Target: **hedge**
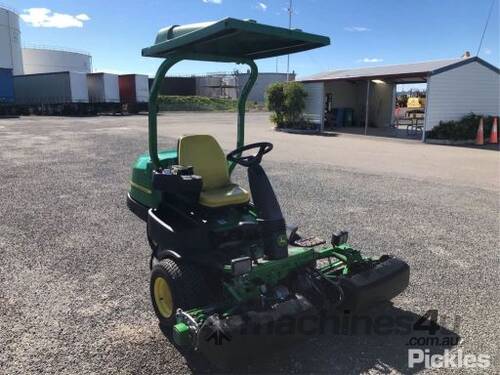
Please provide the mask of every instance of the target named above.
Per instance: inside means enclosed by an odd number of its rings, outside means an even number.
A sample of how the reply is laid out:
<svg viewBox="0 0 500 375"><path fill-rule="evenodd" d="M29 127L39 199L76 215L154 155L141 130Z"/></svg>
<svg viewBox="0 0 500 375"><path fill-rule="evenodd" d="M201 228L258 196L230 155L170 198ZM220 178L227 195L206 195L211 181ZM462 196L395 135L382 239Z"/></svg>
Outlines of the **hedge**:
<svg viewBox="0 0 500 375"><path fill-rule="evenodd" d="M426 134L427 138L432 139L466 140L470 140L475 139L480 119L482 116L484 127L484 137L486 138L490 136L494 116L483 116L471 113L456 121L442 121L435 127Z"/></svg>
<svg viewBox="0 0 500 375"><path fill-rule="evenodd" d="M159 96L158 101L159 111L237 111L237 100L222 98L212 98L200 96ZM264 105L253 102L247 102L247 110L255 110L262 109Z"/></svg>

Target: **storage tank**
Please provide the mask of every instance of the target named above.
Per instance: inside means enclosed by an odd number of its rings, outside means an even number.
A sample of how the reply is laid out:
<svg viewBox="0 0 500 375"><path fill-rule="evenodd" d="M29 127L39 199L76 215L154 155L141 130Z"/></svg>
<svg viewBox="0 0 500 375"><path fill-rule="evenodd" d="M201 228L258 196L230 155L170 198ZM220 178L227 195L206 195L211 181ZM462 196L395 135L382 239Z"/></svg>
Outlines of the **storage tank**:
<svg viewBox="0 0 500 375"><path fill-rule="evenodd" d="M22 48L22 55L24 66L24 74L32 74L58 72L73 71L71 72L90 73L92 70L92 59L91 55L85 52L54 48L47 48L40 46L31 46Z"/></svg>
<svg viewBox="0 0 500 375"><path fill-rule="evenodd" d="M0 4L0 68L8 69L12 69L15 75L23 74L23 64L21 48L21 36L19 22L19 16L15 11Z"/></svg>

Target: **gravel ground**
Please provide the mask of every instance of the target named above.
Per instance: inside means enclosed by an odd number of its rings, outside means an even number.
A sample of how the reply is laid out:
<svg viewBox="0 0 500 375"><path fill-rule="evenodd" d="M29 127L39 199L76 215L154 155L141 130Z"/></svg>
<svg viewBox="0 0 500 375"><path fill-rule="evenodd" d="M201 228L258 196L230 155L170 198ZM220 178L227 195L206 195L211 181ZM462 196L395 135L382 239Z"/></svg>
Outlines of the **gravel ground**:
<svg viewBox="0 0 500 375"><path fill-rule="evenodd" d="M66 118L34 117L0 121L0 318L0 374L48 373L69 374L79 373L170 374L218 371L198 356L182 355L160 331L149 301L148 247L145 237L145 225L128 211L125 204L131 162L147 145L146 117ZM499 164L498 153L492 151L427 145L412 141L345 135L334 137L301 136L272 132L265 113L248 115L248 141L270 140L276 147L262 162L273 183L288 222L301 224L302 232L328 237L334 229L348 228L352 244L369 254L392 253L406 260L412 266L410 286L393 304L375 309L372 316L406 317L413 322L428 309L438 309L441 328L438 335L460 339L458 346L428 348L434 353L443 353L444 349L491 356L490 374L500 372L498 353L499 269ZM408 335L323 335L311 336L277 350L273 349L234 370L255 373L399 373L432 372L421 367L407 368ZM174 146L178 135L184 132L215 133L228 152L234 144L234 114L200 114L178 113L160 117L162 145ZM238 169L234 178L245 186L244 171ZM468 369L446 369L446 373L470 373ZM409 336L426 336L415 331Z"/></svg>

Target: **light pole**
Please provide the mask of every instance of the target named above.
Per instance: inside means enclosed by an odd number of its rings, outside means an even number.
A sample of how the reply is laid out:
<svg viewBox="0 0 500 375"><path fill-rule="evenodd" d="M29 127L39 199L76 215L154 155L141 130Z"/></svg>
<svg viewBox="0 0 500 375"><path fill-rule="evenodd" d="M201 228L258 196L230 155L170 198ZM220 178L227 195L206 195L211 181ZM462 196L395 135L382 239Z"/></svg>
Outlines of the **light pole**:
<svg viewBox="0 0 500 375"><path fill-rule="evenodd" d="M292 15L293 11L292 4L292 0L289 0L288 15L289 13L289 22L288 26L290 30L291 29L292 21ZM289 77L290 59L290 55L287 55L287 71L286 78L287 82L289 81Z"/></svg>

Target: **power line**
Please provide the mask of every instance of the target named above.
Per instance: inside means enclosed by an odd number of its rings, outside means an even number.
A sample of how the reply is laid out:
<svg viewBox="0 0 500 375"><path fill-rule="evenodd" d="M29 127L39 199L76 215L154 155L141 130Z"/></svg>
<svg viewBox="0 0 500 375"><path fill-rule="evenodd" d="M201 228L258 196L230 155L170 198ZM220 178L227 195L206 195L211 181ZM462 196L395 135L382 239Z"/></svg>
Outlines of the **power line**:
<svg viewBox="0 0 500 375"><path fill-rule="evenodd" d="M495 0L492 0L488 15L486 21L481 37L479 45L477 51L476 56L478 56L481 48L482 46L483 41L489 22L493 9L495 2Z"/></svg>

